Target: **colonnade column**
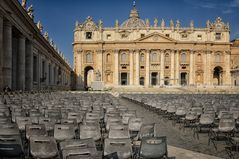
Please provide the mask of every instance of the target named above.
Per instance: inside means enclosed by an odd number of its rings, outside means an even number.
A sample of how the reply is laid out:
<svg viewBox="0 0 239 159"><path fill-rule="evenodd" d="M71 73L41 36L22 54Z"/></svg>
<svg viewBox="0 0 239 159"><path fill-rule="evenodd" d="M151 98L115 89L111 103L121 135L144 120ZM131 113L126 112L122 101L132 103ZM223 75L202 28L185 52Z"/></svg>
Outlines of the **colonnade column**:
<svg viewBox="0 0 239 159"><path fill-rule="evenodd" d="M174 85L175 83L175 67L174 69L175 63L175 55L174 57L175 53L173 49L171 52L171 71L170 69L171 77L170 76L171 80L170 83L171 81L171 85Z"/></svg>
<svg viewBox="0 0 239 159"><path fill-rule="evenodd" d="M165 51L161 50L160 57L161 60L160 65L160 85L164 85L164 52Z"/></svg>
<svg viewBox="0 0 239 159"><path fill-rule="evenodd" d="M3 87L9 86L8 87L12 88L12 26L10 22L4 22L3 29Z"/></svg>
<svg viewBox="0 0 239 159"><path fill-rule="evenodd" d="M17 76L18 76L17 86L18 90L23 90L24 92L25 88L25 59L26 53L25 55L26 49L26 38L22 35L19 36L18 51L18 66L17 70L18 70Z"/></svg>
<svg viewBox="0 0 239 159"><path fill-rule="evenodd" d="M2 70L3 66L3 18L0 14L0 91L2 91L4 86L3 85L3 74Z"/></svg>
<svg viewBox="0 0 239 159"><path fill-rule="evenodd" d="M135 55L135 63L136 61L135 66L135 77L136 75L135 80L135 85L138 86L139 84L139 73L140 69L139 60L139 50L136 50Z"/></svg>
<svg viewBox="0 0 239 159"><path fill-rule="evenodd" d="M114 53L115 58L114 63L115 63L114 74L114 85L117 86L119 85L119 50L115 50L115 55Z"/></svg>
<svg viewBox="0 0 239 159"><path fill-rule="evenodd" d="M149 76L150 78L150 71L149 73L150 67L150 62L149 64L150 57L149 59L150 54L149 56L150 52L150 50L147 50L146 53L146 73L145 82L145 86L148 87L149 85L149 80L150 82Z"/></svg>
<svg viewBox="0 0 239 159"><path fill-rule="evenodd" d="M130 50L130 85L132 86L134 83L134 61L133 57L134 53L134 50Z"/></svg>
<svg viewBox="0 0 239 159"><path fill-rule="evenodd" d="M26 44L26 90L30 91L31 90L33 89L33 47L32 42L28 40Z"/></svg>

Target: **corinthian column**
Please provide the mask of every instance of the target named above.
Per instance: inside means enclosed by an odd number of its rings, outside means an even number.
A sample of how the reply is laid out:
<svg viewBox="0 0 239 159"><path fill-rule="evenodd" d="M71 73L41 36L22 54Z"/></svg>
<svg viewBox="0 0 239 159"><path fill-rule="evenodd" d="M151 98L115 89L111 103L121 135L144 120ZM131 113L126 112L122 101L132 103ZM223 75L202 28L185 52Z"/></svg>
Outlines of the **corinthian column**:
<svg viewBox="0 0 239 159"><path fill-rule="evenodd" d="M171 85L174 85L175 83L175 75L174 77L175 73L175 68L174 70L175 62L174 64L175 60L175 56L173 55L175 55L174 50L171 50L171 69L170 74L171 72L171 78L170 76L171 80Z"/></svg>
<svg viewBox="0 0 239 159"><path fill-rule="evenodd" d="M195 51L191 50L190 55L190 68L189 81L189 85L193 85L194 83L194 52Z"/></svg>
<svg viewBox="0 0 239 159"><path fill-rule="evenodd" d="M115 55L114 53L115 59L114 57L115 61L114 59L115 66L114 71L114 85L117 86L119 85L119 51L117 50L115 50Z"/></svg>
<svg viewBox="0 0 239 159"><path fill-rule="evenodd" d="M22 35L21 34L19 38L18 49L18 66L17 70L18 70L17 76L18 74L18 79L17 86L18 90L25 90L25 53L26 49L25 44L26 40L24 36Z"/></svg>
<svg viewBox="0 0 239 159"><path fill-rule="evenodd" d="M165 51L161 50L161 55L160 60L161 58L160 67L160 85L164 85L164 52Z"/></svg>
<svg viewBox="0 0 239 159"><path fill-rule="evenodd" d="M3 85L4 87L8 86L8 87L12 88L12 24L11 26L10 22L4 22L3 33Z"/></svg>
<svg viewBox="0 0 239 159"><path fill-rule="evenodd" d="M135 85L137 85L138 87L139 83L139 73L140 69L139 60L139 50L136 50L135 63L136 63L135 66L135 72L136 70L135 76L136 74L135 81Z"/></svg>
<svg viewBox="0 0 239 159"><path fill-rule="evenodd" d="M134 83L134 61L133 57L134 53L134 50L130 50L130 85L133 85Z"/></svg>
<svg viewBox="0 0 239 159"><path fill-rule="evenodd" d="M176 68L175 75L176 81L176 85L179 85L179 50L176 50Z"/></svg>
<svg viewBox="0 0 239 159"><path fill-rule="evenodd" d="M149 62L150 64L149 59L150 59L149 56L150 52L148 49L146 52L146 72L145 85L147 88L149 85L149 80L150 72L149 74L150 66Z"/></svg>

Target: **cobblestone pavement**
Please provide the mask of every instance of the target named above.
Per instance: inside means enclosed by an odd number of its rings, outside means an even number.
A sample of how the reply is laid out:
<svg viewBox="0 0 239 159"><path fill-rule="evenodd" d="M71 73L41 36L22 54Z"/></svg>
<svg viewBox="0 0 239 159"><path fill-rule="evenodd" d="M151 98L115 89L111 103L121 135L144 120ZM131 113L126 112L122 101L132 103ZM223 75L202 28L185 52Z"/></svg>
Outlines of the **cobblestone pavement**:
<svg viewBox="0 0 239 159"><path fill-rule="evenodd" d="M157 127L157 131L159 135L163 136L167 136L167 139L168 145L188 150L197 152L222 158L228 158L228 156L224 148L225 144L222 140L222 142L217 142L217 144L218 150L216 151L212 143L208 146L208 134L206 133L200 133L199 136L199 140L193 137L193 130L191 130L191 128L180 129L180 127L177 123L175 127L172 122L161 118L160 116L153 112L146 109L142 106L138 104L132 102L125 99L120 99L120 103L124 106L128 107L128 108L133 110L137 110L137 116L140 117L144 117L144 122L147 123L159 123L159 127Z"/></svg>

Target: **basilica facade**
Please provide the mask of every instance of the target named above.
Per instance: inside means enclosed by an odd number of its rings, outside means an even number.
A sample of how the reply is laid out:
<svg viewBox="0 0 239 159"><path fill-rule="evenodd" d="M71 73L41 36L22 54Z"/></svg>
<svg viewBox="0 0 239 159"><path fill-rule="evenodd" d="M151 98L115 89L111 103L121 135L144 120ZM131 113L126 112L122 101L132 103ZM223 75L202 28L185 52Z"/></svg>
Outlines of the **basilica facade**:
<svg viewBox="0 0 239 159"><path fill-rule="evenodd" d="M204 28L196 28L192 20L188 27L183 27L178 19L176 22L171 20L168 27L165 21L156 19L151 24L148 19L144 20L140 19L138 11L134 5L131 11L128 19L121 24L116 20L114 27L104 27L101 20L96 24L91 17L87 17L84 23L76 22L76 26L74 32L74 40L73 44L74 56L74 70L76 74L76 88L80 89L91 86L91 82L97 80L103 82L105 87L150 87L187 85L194 86L232 85L231 74L231 48L229 24L225 24L219 16L214 22L207 21Z"/></svg>

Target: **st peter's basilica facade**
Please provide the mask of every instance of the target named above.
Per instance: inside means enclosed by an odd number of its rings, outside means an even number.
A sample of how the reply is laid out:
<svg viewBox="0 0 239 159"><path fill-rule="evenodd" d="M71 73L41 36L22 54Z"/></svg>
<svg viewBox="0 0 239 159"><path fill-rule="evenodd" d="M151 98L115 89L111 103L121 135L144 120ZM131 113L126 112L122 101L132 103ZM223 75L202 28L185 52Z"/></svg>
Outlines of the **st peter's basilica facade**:
<svg viewBox="0 0 239 159"><path fill-rule="evenodd" d="M216 18L214 22L206 21L206 28L196 28L192 20L188 27L182 27L180 21L170 21L170 25L166 26L165 21L156 19L151 25L148 19L144 20L140 19L136 6L134 5L127 20L121 24L116 20L114 27L103 27L103 23L101 20L96 24L91 17L87 17L84 23L80 23L76 22L76 26L74 32L74 41L73 45L74 51L74 67L77 78L77 89L91 86L91 81L99 81L103 82L105 87L138 87L177 86L183 85L198 86L227 85L231 85L230 65L231 57L229 24L225 24L220 17Z"/></svg>

